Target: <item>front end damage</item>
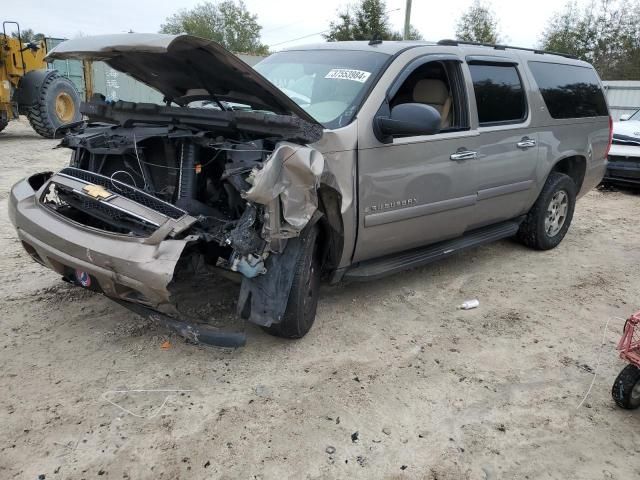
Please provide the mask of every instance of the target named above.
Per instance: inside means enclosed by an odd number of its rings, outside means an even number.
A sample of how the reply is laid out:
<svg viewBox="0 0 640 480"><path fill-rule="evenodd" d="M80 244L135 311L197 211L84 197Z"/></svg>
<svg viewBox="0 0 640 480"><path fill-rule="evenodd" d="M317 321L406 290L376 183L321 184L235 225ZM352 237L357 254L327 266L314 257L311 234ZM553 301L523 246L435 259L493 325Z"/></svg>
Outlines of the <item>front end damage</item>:
<svg viewBox="0 0 640 480"><path fill-rule="evenodd" d="M292 116L224 109L179 107L95 101L82 106L88 122L62 140L61 146L73 150L70 166L56 173L40 173L14 185L10 200L10 217L26 250L35 260L54 270L74 284L100 292L141 314L148 314L191 340L227 346L243 345L243 333L220 331L206 324L207 311L203 307L216 297L216 283L222 274L242 280L237 308L238 317L266 327L280 321L285 311L301 240L307 227L319 218L317 193L325 165L321 153L307 145L320 139L322 127Z"/></svg>

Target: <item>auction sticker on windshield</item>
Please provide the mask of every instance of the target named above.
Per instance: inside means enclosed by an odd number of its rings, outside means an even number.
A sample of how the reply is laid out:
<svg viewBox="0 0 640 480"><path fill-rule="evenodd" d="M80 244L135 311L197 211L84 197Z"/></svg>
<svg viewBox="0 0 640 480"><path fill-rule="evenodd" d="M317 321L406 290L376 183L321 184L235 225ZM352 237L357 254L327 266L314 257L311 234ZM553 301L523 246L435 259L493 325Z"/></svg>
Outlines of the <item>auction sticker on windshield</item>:
<svg viewBox="0 0 640 480"><path fill-rule="evenodd" d="M352 69L331 69L324 78L331 79L342 79L356 81L364 84L369 77L371 73L364 71Z"/></svg>

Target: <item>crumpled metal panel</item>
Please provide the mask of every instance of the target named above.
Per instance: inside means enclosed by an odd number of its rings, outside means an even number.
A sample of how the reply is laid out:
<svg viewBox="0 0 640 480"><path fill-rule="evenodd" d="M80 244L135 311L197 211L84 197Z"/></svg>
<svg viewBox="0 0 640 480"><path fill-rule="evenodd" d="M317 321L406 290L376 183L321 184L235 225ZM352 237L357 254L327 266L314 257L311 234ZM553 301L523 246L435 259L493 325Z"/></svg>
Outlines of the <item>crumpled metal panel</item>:
<svg viewBox="0 0 640 480"><path fill-rule="evenodd" d="M262 169L253 171L248 180L253 186L244 194L245 199L259 204L268 205L279 197L282 207L282 215L284 219L293 229L300 231L305 227L317 209L318 205L317 191L324 167L324 158L320 152L312 148L288 142L279 142Z"/></svg>

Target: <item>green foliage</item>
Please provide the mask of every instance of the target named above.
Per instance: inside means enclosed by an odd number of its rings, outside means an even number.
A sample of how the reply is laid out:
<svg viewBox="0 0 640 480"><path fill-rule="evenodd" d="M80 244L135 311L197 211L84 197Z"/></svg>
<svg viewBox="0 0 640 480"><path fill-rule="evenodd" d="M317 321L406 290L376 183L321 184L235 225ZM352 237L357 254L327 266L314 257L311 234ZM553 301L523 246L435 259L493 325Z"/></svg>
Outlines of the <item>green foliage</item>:
<svg viewBox="0 0 640 480"><path fill-rule="evenodd" d="M20 36L22 43L38 43L43 40L44 40L45 36L43 33L36 33L31 29L25 29L20 31ZM15 31L10 34L14 38L18 38L18 33L19 32Z"/></svg>
<svg viewBox="0 0 640 480"><path fill-rule="evenodd" d="M593 64L603 79L640 79L640 0L600 0L599 2L593 1L582 10L575 1L567 3L562 12L553 16L542 36L541 47L545 49L574 55Z"/></svg>
<svg viewBox="0 0 640 480"><path fill-rule="evenodd" d="M402 34L397 31L393 31L389 25L386 3L384 0L360 0L360 2L349 7L345 10L338 13L338 19L330 23L330 28L329 33L324 35L325 39L329 41L370 40L375 37L385 40L402 40ZM416 28L411 25L410 36L409 40L421 40L422 36Z"/></svg>
<svg viewBox="0 0 640 480"><path fill-rule="evenodd" d="M459 40L475 42L496 44L501 40L498 31L498 22L491 8L479 0L475 0L471 7L459 18L456 30L456 38Z"/></svg>
<svg viewBox="0 0 640 480"><path fill-rule="evenodd" d="M185 33L213 40L219 43L229 50L237 53L268 54L268 46L260 43L260 32L262 28L257 21L257 15L250 13L242 0L223 0L202 3L189 10L185 9L179 11L166 19L165 23L161 25L160 33L173 34Z"/></svg>

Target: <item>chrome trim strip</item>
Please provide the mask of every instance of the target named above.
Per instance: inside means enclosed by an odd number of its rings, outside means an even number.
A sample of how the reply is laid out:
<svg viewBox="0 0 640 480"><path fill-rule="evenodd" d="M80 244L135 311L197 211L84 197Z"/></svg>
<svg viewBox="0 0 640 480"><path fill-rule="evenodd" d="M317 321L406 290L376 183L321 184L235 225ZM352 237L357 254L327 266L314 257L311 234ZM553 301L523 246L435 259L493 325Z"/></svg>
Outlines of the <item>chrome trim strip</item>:
<svg viewBox="0 0 640 480"><path fill-rule="evenodd" d="M478 191L477 197L479 201L488 199L508 194L515 193L530 189L533 184L533 180L528 180L519 182L495 187L484 189Z"/></svg>
<svg viewBox="0 0 640 480"><path fill-rule="evenodd" d="M381 225L394 222L406 220L418 217L471 206L475 205L477 202L504 195L525 191L531 188L534 183L533 179L481 190L475 195L471 195L420 205L388 211L367 214L364 218L364 226L369 227Z"/></svg>
<svg viewBox="0 0 640 480"><path fill-rule="evenodd" d="M477 195L471 195L420 205L366 215L364 219L364 227L370 227L400 221L450 210L472 206L476 204Z"/></svg>

